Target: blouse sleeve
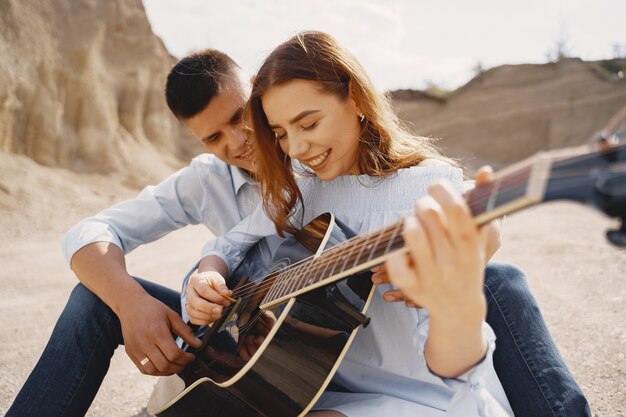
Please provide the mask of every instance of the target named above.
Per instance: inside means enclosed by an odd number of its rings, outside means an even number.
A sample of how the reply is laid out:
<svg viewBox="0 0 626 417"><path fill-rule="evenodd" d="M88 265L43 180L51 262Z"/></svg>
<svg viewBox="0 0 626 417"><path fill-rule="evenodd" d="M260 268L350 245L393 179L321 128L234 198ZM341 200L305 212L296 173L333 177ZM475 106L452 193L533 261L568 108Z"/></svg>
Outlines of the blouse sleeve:
<svg viewBox="0 0 626 417"><path fill-rule="evenodd" d="M218 256L228 265L229 274L233 272L243 260L250 248L262 239L276 233L273 222L267 217L261 204L251 214L230 230L225 234L206 243L203 248L201 254L203 258L207 256Z"/></svg>
<svg viewBox="0 0 626 417"><path fill-rule="evenodd" d="M467 372L455 378L446 378L438 376L429 369L424 356L424 349L428 334L429 321L425 310L420 310L420 315L424 315L426 319L421 320L414 335L416 346L418 345L421 374L421 379L432 384L448 388L454 392L452 399L447 410L446 416L451 417L513 417L513 412L507 403L502 404L497 398L499 396L496 390L501 389L493 364L493 353L495 349L495 334L487 323L483 321L482 330L483 335L487 343L487 350L483 359Z"/></svg>

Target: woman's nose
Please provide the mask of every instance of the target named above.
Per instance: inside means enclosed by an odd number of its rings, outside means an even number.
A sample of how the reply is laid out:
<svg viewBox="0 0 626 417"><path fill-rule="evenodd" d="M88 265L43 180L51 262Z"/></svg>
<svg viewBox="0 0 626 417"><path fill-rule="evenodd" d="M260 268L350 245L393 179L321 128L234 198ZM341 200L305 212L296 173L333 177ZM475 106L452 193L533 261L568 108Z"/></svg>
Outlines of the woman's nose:
<svg viewBox="0 0 626 417"><path fill-rule="evenodd" d="M292 135L288 137L288 154L291 158L295 159L299 159L303 156L305 156L307 152L310 147L310 143L298 135Z"/></svg>

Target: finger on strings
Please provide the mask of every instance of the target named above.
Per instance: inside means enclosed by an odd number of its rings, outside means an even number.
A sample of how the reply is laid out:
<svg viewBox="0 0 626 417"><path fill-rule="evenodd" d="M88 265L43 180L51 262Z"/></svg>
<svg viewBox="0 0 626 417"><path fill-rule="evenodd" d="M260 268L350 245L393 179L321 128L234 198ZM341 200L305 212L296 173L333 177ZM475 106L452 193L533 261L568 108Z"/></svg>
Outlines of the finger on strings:
<svg viewBox="0 0 626 417"><path fill-rule="evenodd" d="M408 256L400 252L395 252L389 256L386 262L386 266L389 278L392 284L401 290L411 289L416 290L417 288L417 279L414 271L411 267Z"/></svg>
<svg viewBox="0 0 626 417"><path fill-rule="evenodd" d="M493 168L489 164L481 167L476 171L475 178L476 182L476 186L481 186L491 182L495 179Z"/></svg>
<svg viewBox="0 0 626 417"><path fill-rule="evenodd" d="M444 214L447 224L447 235L452 246L462 250L471 250L475 243L476 227L468 207L462 196L458 193L447 183L442 182L434 185L429 190L435 200L436 200Z"/></svg>
<svg viewBox="0 0 626 417"><path fill-rule="evenodd" d="M427 278L428 273L432 271L434 260L446 262L451 247L445 226L446 222L440 207L437 203L430 195L419 200L416 204L415 210L417 221L408 224L412 229L411 233L404 232L404 237L414 262L416 269L420 276ZM405 228L408 226L405 220Z"/></svg>

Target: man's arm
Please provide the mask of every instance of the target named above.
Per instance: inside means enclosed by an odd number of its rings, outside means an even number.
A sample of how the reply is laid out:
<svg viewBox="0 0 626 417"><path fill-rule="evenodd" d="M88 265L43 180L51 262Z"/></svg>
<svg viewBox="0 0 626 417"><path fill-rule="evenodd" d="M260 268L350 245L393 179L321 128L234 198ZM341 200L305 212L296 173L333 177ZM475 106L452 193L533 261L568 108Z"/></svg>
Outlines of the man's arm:
<svg viewBox="0 0 626 417"><path fill-rule="evenodd" d="M71 260L71 267L80 281L114 311L120 320L126 352L142 373L153 375L169 375L180 371L194 358L192 354L183 352L176 344L170 333L176 334L193 347L200 347L201 341L195 337L193 332L182 320L177 313L158 300L149 295L127 272L124 255L119 247L107 242L95 242L84 247L74 254ZM146 357L151 360L143 366L140 362Z"/></svg>
<svg viewBox="0 0 626 417"><path fill-rule="evenodd" d="M199 343L190 330L173 310L148 294L138 282L127 272L124 254L140 245L157 239L171 231L189 224L196 224L202 220L202 202L206 192L201 181L199 169L209 164L201 164L200 168L191 165L170 176L158 185L145 188L136 198L119 203L81 222L70 230L63 239L64 253L79 280L113 310L120 320L127 353L141 372L153 375L164 375L179 371L192 357L180 350L172 338L171 333L177 334L193 347ZM151 360L144 366L140 362L146 358Z"/></svg>
<svg viewBox="0 0 626 417"><path fill-rule="evenodd" d="M63 240L62 246L64 254L68 262L79 249L88 244L100 241L114 243L126 254L141 245L157 240L172 231L188 225L202 223L204 214L213 207L207 207L208 192L218 195L217 190L206 190L200 177L204 175L210 176L210 164L192 163L193 164L173 174L157 185L144 188L136 197L116 204L91 217L84 219L67 232Z"/></svg>

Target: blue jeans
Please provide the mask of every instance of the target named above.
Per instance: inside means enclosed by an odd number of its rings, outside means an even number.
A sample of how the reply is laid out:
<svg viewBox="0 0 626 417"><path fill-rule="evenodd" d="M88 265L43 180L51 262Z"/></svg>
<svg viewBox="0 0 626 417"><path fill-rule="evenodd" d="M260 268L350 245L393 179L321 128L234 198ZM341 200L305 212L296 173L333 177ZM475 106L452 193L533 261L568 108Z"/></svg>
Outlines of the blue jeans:
<svg viewBox="0 0 626 417"><path fill-rule="evenodd" d="M73 290L66 305L38 362L15 399L6 416L23 417L84 416L93 401L108 370L115 349L123 343L121 327L119 320L113 311L93 293L80 283ZM180 314L180 296L178 292L148 281L137 279L146 291Z"/></svg>
<svg viewBox="0 0 626 417"><path fill-rule="evenodd" d="M495 332L497 340L494 355L494 366L516 416L533 416L568 417L591 416L590 408L581 390L568 370L549 333L535 299L529 289L525 275L517 268L511 265L500 263L489 263L485 276L485 293L488 304L487 321Z"/></svg>
<svg viewBox="0 0 626 417"><path fill-rule="evenodd" d="M497 337L494 365L517 417L557 416L562 417L591 416L587 402L566 367L548 332L534 298L530 293L523 273L514 267L503 264L490 264L486 271L485 290L488 302L488 321ZM93 400L108 369L114 350L123 343L120 323L115 314L95 295L80 284L75 287L40 359L7 413L7 417L83 416ZM153 283L137 280L153 296L180 313L179 293Z"/></svg>

